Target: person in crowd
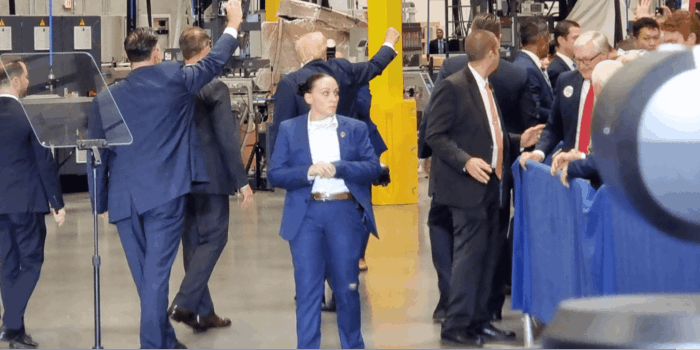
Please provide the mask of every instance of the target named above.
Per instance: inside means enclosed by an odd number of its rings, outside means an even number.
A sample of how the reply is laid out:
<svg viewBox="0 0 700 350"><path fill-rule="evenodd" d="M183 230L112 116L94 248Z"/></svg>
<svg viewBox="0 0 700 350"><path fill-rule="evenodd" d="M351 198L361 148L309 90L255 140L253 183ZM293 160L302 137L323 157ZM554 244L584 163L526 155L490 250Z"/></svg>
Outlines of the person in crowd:
<svg viewBox="0 0 700 350"><path fill-rule="evenodd" d="M441 29L436 29L436 39L430 41L429 46L429 54L444 54L448 52L448 48L447 41L443 37L445 32Z"/></svg>
<svg viewBox="0 0 700 350"><path fill-rule="evenodd" d="M186 324L198 332L217 327L227 327L231 325L230 319L218 316L214 311L214 305L208 286L210 276L228 240L229 228L229 196L239 190L245 196L240 208L244 209L253 201L253 192L249 185L241 156L238 125L238 120L231 110L230 93L228 87L218 79L214 79L196 95L194 122L194 128L198 135L203 156L196 159L204 161L210 182L199 184L188 194L185 212L185 231L182 239L185 276L168 312L172 320ZM211 52L210 37L203 29L196 27L188 27L180 36L179 45L186 64L193 66Z"/></svg>
<svg viewBox="0 0 700 350"><path fill-rule="evenodd" d="M663 27L663 42L683 45L688 47L696 45L700 42L700 21L697 16L690 12L685 10L677 10L669 17L664 22Z"/></svg>
<svg viewBox="0 0 700 350"><path fill-rule="evenodd" d="M268 174L271 185L287 190L279 235L289 242L293 262L297 301L296 311L298 348L319 348L321 337L321 305L319 301L323 296L326 267L330 270L329 279L334 291L338 315L337 320L342 348L364 348L361 327L358 263L364 234L368 231L376 235L377 230L371 202L370 185L382 174L379 160L372 147L366 123L336 114L341 92L335 78L326 73L316 73L298 88L299 93L310 107L309 113L283 122L280 127Z"/></svg>
<svg viewBox="0 0 700 350"><path fill-rule="evenodd" d="M491 31L473 30L464 42L470 61L463 70L450 76L438 86L434 94L434 107L428 120L426 141L434 153L433 167L430 179L434 179L433 200L450 208L453 224L452 238L453 260L449 286L446 319L442 326L441 339L447 343L455 343L460 346L482 346L485 339L503 340L513 338L516 334L498 329L492 325L487 303L490 296L494 273L500 258L503 241L502 214L506 205L508 191L502 187L509 182L512 148L529 147L536 142L542 128L531 128L521 135L507 134L487 79L496 69L500 60L498 39Z"/></svg>
<svg viewBox="0 0 700 350"><path fill-rule="evenodd" d="M573 148L587 154L590 137L590 122L593 110L594 97L590 81L593 70L597 64L609 58L614 52L606 36L598 31L588 31L580 36L574 46L575 58L578 70L564 73L560 76L552 113L534 151L523 153L520 158L520 163L525 169L527 160L533 160L542 162L555 148L563 140L563 151L568 151Z"/></svg>
<svg viewBox="0 0 700 350"><path fill-rule="evenodd" d="M185 227L187 194L192 192L194 183L210 181L203 165L195 160L203 156L198 147L197 134L193 129L195 97L221 70L238 46L237 31L242 19L241 3L236 0L229 0L225 6L228 22L226 29L209 54L192 67L176 61L162 62L162 52L158 42L158 36L151 28L138 28L127 35L124 45L132 70L126 78L100 94L111 93L133 137L132 145L115 147L100 152L104 164L97 169L99 192L95 209L99 214L109 210L109 220L116 225L141 302L140 342L143 348L185 348L177 339L168 317L168 295L170 274ZM90 137L99 138L104 137L99 114L88 122ZM92 165L88 164L89 182L92 190Z"/></svg>
<svg viewBox="0 0 700 350"><path fill-rule="evenodd" d="M497 103L501 111L505 126L507 132L519 134L537 124L537 111L528 86L527 74L521 71L510 62L502 58L497 68L491 75L489 79L493 86ZM449 284L452 262L452 246L451 242L452 230L452 221L449 207L436 202L433 197L428 217L428 223L433 263L438 275L438 286L440 293L440 298L433 314L433 321L440 323L444 322L449 288ZM447 77L464 69L469 61L468 55L462 56L452 56L444 61L435 83L436 88ZM420 124L419 137L419 157L426 160L424 164L428 165L426 170L430 174L430 159L432 151L425 141L427 123L432 113L434 99L432 98ZM483 13L476 16L473 20L471 30L488 30L500 39L502 35L499 18L493 14ZM497 296L493 304L493 319L499 319L501 314L501 308L497 306L501 297ZM429 183L429 194L433 195L433 176ZM501 285L493 290L497 294L501 294ZM508 274L498 274L509 281ZM512 159L518 158L515 154Z"/></svg>
<svg viewBox="0 0 700 350"><path fill-rule="evenodd" d="M0 271L2 303L5 307L2 317L3 324L0 330L0 340L10 343L10 348L38 348L37 344L26 331L24 317L29 300L38 282L44 259L44 250L46 235L45 215L51 212L59 226L63 224L66 215L57 167L50 150L41 146L20 101L26 95L29 84L28 70L24 61L17 57L5 56L0 63L0 118L2 125L0 132L0 143L3 147L0 156Z"/></svg>
<svg viewBox="0 0 700 350"><path fill-rule="evenodd" d="M641 18L636 21L633 26L633 35L635 39L637 48L641 50L650 51L654 51L661 42L661 31L657 22L651 18L645 17L646 18Z"/></svg>
<svg viewBox="0 0 700 350"><path fill-rule="evenodd" d="M554 89L556 90L556 83L558 78L561 73L576 70L576 65L573 60L574 56L574 44L582 32L580 26L577 22L569 20L564 20L557 23L554 32L554 39L556 47L556 53L549 66L547 69L547 73Z"/></svg>
<svg viewBox="0 0 700 350"><path fill-rule="evenodd" d="M561 169L560 178L564 186L569 187L568 178L583 178L589 180L595 189L599 188L602 184L602 180L595 165L594 158L590 154L591 145L589 144L589 156L575 148L567 152L562 152L553 158L551 170L553 176ZM591 84L595 100L600 96L605 84L623 65L621 62L617 61L606 60L597 64L592 73Z"/></svg>
<svg viewBox="0 0 700 350"><path fill-rule="evenodd" d="M539 18L527 18L521 23L520 32L522 45L522 49L514 61L514 64L521 70L527 73L530 91L535 102L538 113L538 123L545 123L550 114L552 106L553 100L552 84L547 72L543 69L541 61L548 54L549 34L548 24L543 20Z"/></svg>

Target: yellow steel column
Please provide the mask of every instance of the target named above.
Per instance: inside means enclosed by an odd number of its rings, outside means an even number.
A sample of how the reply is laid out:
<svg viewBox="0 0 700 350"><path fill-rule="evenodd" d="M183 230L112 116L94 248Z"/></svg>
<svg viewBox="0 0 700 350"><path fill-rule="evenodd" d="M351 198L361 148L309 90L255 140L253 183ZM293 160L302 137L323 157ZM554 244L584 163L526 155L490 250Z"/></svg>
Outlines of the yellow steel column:
<svg viewBox="0 0 700 350"><path fill-rule="evenodd" d="M388 187L373 187L373 204L378 205L416 204L418 199L417 180L417 134L416 109L414 101L404 101L403 94L402 45L398 43L395 48L399 51L398 56L381 75L373 80L370 84L372 99L371 117L376 124L388 146L388 151L382 155L381 161L390 167L392 182ZM369 2L368 11L368 36L370 56L377 52L384 41L385 32L388 27L395 27L400 33L402 29L402 0L377 0Z"/></svg>
<svg viewBox="0 0 700 350"><path fill-rule="evenodd" d="M279 19L276 15L277 11L279 7L279 3L284 0L267 0L265 1L266 21L273 22L279 20Z"/></svg>

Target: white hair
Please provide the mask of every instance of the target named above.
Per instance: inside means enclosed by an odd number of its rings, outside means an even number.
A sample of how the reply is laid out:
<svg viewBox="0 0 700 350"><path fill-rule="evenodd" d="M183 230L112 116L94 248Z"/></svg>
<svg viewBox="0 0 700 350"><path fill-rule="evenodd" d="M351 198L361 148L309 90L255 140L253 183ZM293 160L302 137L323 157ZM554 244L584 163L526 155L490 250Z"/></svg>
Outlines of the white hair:
<svg viewBox="0 0 700 350"><path fill-rule="evenodd" d="M598 84L602 87L619 69L623 67L623 64L617 61L611 60L607 60L601 62L597 64L592 73L591 80L592 84Z"/></svg>
<svg viewBox="0 0 700 350"><path fill-rule="evenodd" d="M574 48L579 48L584 46L591 42L593 43L597 53L601 53L612 50L612 46L610 44L606 35L600 32L596 31L587 31L579 36L579 37L574 44Z"/></svg>

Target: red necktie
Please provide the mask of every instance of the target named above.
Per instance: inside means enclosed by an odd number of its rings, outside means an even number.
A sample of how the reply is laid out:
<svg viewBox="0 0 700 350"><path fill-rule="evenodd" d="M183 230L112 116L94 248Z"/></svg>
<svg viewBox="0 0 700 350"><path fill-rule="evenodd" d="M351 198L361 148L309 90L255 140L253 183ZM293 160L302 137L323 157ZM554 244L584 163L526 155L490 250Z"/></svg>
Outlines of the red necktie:
<svg viewBox="0 0 700 350"><path fill-rule="evenodd" d="M583 112L581 119L580 131L579 135L578 150L588 155L588 147L590 142L591 126L591 121L594 103L594 96L592 86L588 91L584 105Z"/></svg>
<svg viewBox="0 0 700 350"><path fill-rule="evenodd" d="M495 171L497 178L502 179L503 156L503 135L499 121L499 117L492 91L488 83L486 83L486 89L489 101L489 106L491 113L492 122L495 133L496 143L498 149L497 154L497 159Z"/></svg>

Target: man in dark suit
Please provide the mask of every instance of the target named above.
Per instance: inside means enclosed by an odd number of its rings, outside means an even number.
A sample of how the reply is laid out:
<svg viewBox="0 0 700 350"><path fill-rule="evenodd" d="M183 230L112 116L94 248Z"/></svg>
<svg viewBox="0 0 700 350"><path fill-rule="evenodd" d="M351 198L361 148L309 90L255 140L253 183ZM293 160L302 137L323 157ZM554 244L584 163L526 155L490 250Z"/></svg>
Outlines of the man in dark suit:
<svg viewBox="0 0 700 350"><path fill-rule="evenodd" d="M341 115L351 116L351 110L359 90L382 72L396 56L397 52L393 48L400 38L399 32L393 28L389 28L386 33L384 46L367 62L353 64L344 59L331 59L326 61L326 39L321 32L308 33L300 38L296 43L297 55L304 66L299 70L289 74L280 80L276 89L272 123L268 130L268 156L273 153L279 126L283 121L308 113L309 107L297 93L298 86L315 73L325 73L334 77L340 86L340 98L336 112Z"/></svg>
<svg viewBox="0 0 700 350"><path fill-rule="evenodd" d="M509 200L508 190L504 188L510 176L511 148L530 147L537 139L540 129L532 128L521 135L507 134L487 78L499 64L499 40L492 32L474 29L464 43L470 61L464 69L443 81L434 93L434 102L427 128L426 141L435 153L430 177L434 179L433 200L450 208L453 224L452 240L453 259L446 316L441 335L443 341L464 346L482 346L485 339L502 340L515 337L515 333L502 331L492 326L487 304L490 294L494 271L499 260L503 241L502 214Z"/></svg>
<svg viewBox="0 0 700 350"><path fill-rule="evenodd" d="M528 128L537 125L537 112L527 84L527 74L519 70L509 61L501 59L497 68L489 78L494 90L497 104L501 111L507 133L521 134ZM438 276L438 285L440 292L440 299L432 317L437 323L445 320L444 312L447 304L450 275L452 263L452 247L451 243L452 221L449 208L432 200L428 219L428 224L430 232L432 257ZM447 77L464 69L468 62L468 56L452 56L444 61L435 83L436 88ZM486 30L501 38L500 20L494 14L483 13L476 16L472 23L472 30ZM430 148L425 142L425 137L427 122L430 117L434 99L431 98L431 102L425 112L420 124L419 139L419 158L428 159L433 154ZM493 302L493 311L499 314L506 296L502 295L499 308L498 301ZM429 183L429 194L433 196L433 177ZM516 159L520 149L514 149L517 153L513 154L511 159ZM506 270L510 271L510 264L505 260ZM504 278L509 281L508 274L500 274ZM510 250L504 251L504 257L510 254ZM499 287L493 291L502 294Z"/></svg>
<svg viewBox="0 0 700 350"><path fill-rule="evenodd" d="M24 319L26 307L39 279L44 257L44 247L46 236L45 215L51 211L59 225L63 224L65 216L64 204L56 165L49 149L42 147L38 141L21 104L19 99L25 95L29 84L27 67L20 58L4 58L0 67L0 119L2 123L0 130L0 220L0 263L2 302L5 307L0 330L0 340L10 342L10 348L35 348L39 345L26 333Z"/></svg>
<svg viewBox="0 0 700 350"><path fill-rule="evenodd" d="M520 29L522 46L521 51L514 61L514 63L518 68L527 73L530 90L538 111L538 119L539 123L545 123L550 113L553 100L553 92L551 83L546 71L543 68L541 60L547 56L549 44L549 32L547 24L544 20L537 18L527 18L522 21Z"/></svg>
<svg viewBox="0 0 700 350"><path fill-rule="evenodd" d="M245 196L240 208L244 209L253 201L253 192L249 185L241 156L240 148L238 120L231 110L230 93L228 87L217 78L200 90L195 105L195 125L194 130L197 134L203 154L196 160L202 160L205 164L210 181L196 186L191 193L187 195L185 232L183 236L183 257L186 274L168 312L173 320L187 324L196 331L205 331L210 328L231 326L231 320L217 315L214 311L213 301L208 286L210 276L228 240L229 214L229 196L239 190ZM179 42L181 51L187 65L194 65L211 52L209 35L202 29L197 27L189 27L182 32Z"/></svg>
<svg viewBox="0 0 700 350"><path fill-rule="evenodd" d="M217 75L239 44L235 37L243 15L240 2L233 0L226 4L228 26L209 54L193 67L175 61L161 62L162 55L157 36L150 28L138 28L127 36L124 46L133 71L123 80L111 87L110 91L133 137L133 145L114 147L101 153L104 166L98 168L98 183L100 196L96 205L99 213L109 210L110 221L116 224L141 301L141 317L140 338L142 348L180 348L184 346L176 340L175 332L168 318L168 289L170 273L185 226L186 194L192 192L195 183L208 181L206 169L196 161L201 155L193 128L195 95ZM98 115L90 125L91 137L101 138Z"/></svg>
<svg viewBox="0 0 700 350"><path fill-rule="evenodd" d="M593 112L594 100L594 95L590 80L595 66L614 54L606 36L600 32L590 31L581 35L575 44L574 49L578 70L564 73L560 76L552 111L544 131L533 152L526 152L521 155L520 162L524 169L528 160L533 160L541 162L563 141L562 151L566 152L572 149L576 149L583 153L588 153L588 147L590 139L590 123Z"/></svg>
<svg viewBox="0 0 700 350"><path fill-rule="evenodd" d="M581 34L581 29L578 23L570 20L564 20L557 23L554 32L554 39L556 52L547 70L548 76L554 89L556 89L556 83L559 76L562 73L575 70L576 66L573 60L574 56L573 46L575 42Z"/></svg>
<svg viewBox="0 0 700 350"><path fill-rule="evenodd" d="M436 39L430 41L429 46L429 54L446 54L449 50L446 40L443 39L444 33L442 29L436 29Z"/></svg>

